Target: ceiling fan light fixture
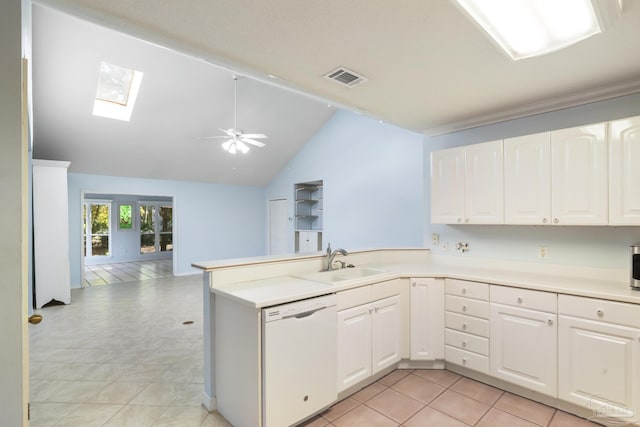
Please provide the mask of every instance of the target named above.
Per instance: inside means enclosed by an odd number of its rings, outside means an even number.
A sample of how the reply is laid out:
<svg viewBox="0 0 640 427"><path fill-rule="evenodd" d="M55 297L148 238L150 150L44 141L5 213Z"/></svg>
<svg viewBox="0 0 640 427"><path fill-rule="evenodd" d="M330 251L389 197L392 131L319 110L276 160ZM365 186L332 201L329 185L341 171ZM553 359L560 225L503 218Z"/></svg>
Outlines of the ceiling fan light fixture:
<svg viewBox="0 0 640 427"><path fill-rule="evenodd" d="M236 154L238 151L245 155L250 149L247 145L238 140L231 139L221 144L223 149L231 154Z"/></svg>
<svg viewBox="0 0 640 427"><path fill-rule="evenodd" d="M527 58L547 54L567 47L603 31L602 4L599 0L563 0L559 1L517 0L498 2L494 0L456 0L456 4L476 23L514 60ZM614 2L619 6L620 2Z"/></svg>

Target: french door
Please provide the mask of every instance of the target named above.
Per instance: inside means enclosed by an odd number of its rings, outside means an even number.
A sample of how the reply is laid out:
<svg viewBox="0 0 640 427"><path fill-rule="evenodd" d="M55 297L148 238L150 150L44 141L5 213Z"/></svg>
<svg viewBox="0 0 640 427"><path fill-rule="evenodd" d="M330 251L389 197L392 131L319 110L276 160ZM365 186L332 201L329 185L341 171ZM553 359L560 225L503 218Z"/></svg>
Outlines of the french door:
<svg viewBox="0 0 640 427"><path fill-rule="evenodd" d="M84 257L101 256L111 256L111 201L86 201L83 205L83 221Z"/></svg>
<svg viewBox="0 0 640 427"><path fill-rule="evenodd" d="M140 231L140 253L145 254L161 252L169 252L173 250L173 232L172 228L173 222L173 218L172 205L160 202L139 202L139 209Z"/></svg>

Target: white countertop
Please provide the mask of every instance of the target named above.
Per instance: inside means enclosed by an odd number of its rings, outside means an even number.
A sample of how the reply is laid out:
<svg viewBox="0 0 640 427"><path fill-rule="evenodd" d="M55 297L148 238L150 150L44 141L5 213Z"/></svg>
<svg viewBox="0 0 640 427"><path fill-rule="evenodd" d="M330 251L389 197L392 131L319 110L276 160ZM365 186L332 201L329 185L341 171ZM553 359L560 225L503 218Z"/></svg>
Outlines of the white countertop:
<svg viewBox="0 0 640 427"><path fill-rule="evenodd" d="M216 283L215 277L210 285L211 292L237 301L257 309L341 291L373 283L400 278L422 277L451 278L579 296L597 298L629 303L640 304L640 291L632 290L621 272L592 269L572 266L553 268L540 264L511 263L506 261L473 262L469 259L448 259L436 256L429 256L420 262L374 262L357 264L357 268L378 270L380 273L331 283L323 283L322 279L326 273L319 273L315 270L310 270L306 273L293 269L290 273L280 274L276 277L228 283ZM261 257L255 262L268 269L268 259ZM243 264L250 265L252 261L243 259ZM236 264L233 268L243 268ZM283 258L278 258L276 262L280 262ZM253 277L257 276L254 270Z"/></svg>

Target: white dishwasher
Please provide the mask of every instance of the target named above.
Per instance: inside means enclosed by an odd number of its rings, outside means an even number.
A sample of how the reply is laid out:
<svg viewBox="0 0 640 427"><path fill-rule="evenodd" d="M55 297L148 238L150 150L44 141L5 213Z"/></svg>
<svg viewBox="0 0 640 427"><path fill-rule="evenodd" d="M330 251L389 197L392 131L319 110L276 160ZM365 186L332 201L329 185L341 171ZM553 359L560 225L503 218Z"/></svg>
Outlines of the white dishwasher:
<svg viewBox="0 0 640 427"><path fill-rule="evenodd" d="M263 427L282 427L292 425L333 403L337 398L337 339L336 298L335 293L273 307L262 309L263 344L262 363L263 370L262 399Z"/></svg>

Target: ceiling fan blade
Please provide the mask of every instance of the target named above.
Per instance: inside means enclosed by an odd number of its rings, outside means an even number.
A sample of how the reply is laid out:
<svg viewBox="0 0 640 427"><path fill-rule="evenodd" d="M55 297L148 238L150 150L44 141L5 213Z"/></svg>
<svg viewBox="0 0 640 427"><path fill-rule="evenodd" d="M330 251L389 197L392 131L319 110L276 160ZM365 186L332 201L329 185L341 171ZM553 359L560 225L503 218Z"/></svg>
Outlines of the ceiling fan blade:
<svg viewBox="0 0 640 427"><path fill-rule="evenodd" d="M235 129L225 129L219 128L219 130L229 136L233 136L235 132Z"/></svg>
<svg viewBox="0 0 640 427"><path fill-rule="evenodd" d="M234 141L232 140L234 139L229 139L221 144L222 148L227 151L230 151L232 145Z"/></svg>
<svg viewBox="0 0 640 427"><path fill-rule="evenodd" d="M222 135L219 136L212 136L202 137L198 137L197 140L202 140L219 139L223 139L228 138L230 137L227 135L222 136Z"/></svg>
<svg viewBox="0 0 640 427"><path fill-rule="evenodd" d="M254 133L256 134L243 134L242 137L247 138L254 138L258 139L265 138L269 138L264 134L260 134Z"/></svg>
<svg viewBox="0 0 640 427"><path fill-rule="evenodd" d="M254 145L258 147L264 147L265 145L265 144L259 141L254 140L249 138L247 138L244 135L240 137L240 141Z"/></svg>

